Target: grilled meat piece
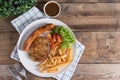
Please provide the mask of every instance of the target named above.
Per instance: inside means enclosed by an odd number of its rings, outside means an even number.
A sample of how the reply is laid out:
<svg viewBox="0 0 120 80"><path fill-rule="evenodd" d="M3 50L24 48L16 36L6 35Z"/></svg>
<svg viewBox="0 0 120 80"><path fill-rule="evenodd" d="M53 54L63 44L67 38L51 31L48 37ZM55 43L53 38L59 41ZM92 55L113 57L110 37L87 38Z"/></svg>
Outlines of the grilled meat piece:
<svg viewBox="0 0 120 80"><path fill-rule="evenodd" d="M48 55L50 52L50 43L48 39L49 38L43 37L37 37L33 42L31 45L29 50L28 53L31 59L35 61L40 61L40 62L45 60L48 56Z"/></svg>

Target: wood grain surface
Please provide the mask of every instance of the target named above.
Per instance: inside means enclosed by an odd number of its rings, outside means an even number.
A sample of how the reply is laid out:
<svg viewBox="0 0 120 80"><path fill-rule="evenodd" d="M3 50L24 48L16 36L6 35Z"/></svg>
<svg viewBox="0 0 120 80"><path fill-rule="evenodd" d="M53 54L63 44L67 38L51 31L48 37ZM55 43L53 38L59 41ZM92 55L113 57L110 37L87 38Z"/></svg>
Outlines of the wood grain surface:
<svg viewBox="0 0 120 80"><path fill-rule="evenodd" d="M119 43L120 39L120 32L84 32L74 31L76 37L80 42L86 46L86 48L79 63L120 63L120 58L119 54L120 50L120 41ZM13 63L13 62L14 61L9 58L10 54L14 47L17 41L19 36L17 32L7 32L3 33L4 32L0 33L0 42L1 40L0 49L0 54L1 52L0 56L1 56L0 60L0 64L4 64Z"/></svg>
<svg viewBox="0 0 120 80"><path fill-rule="evenodd" d="M74 73L71 79L72 80L120 80L120 0L54 0L59 2L62 8L61 14L56 18L64 22L69 25L69 26L73 31L74 32L76 37L80 42L86 46L85 50ZM13 64L17 62L13 60L9 57L16 44L19 37L19 35L15 29L13 27L10 22L12 20L18 16L13 16L15 17L10 17L2 19L1 17L0 22L0 80L15 80L8 71L7 68L8 66ZM56 80L52 78L44 78L35 76L28 72L27 73L30 80ZM36 5L41 11L44 5L48 0L38 0L38 2Z"/></svg>
<svg viewBox="0 0 120 80"><path fill-rule="evenodd" d="M53 1L62 2L75 2L88 3L94 2L95 3L115 3L120 2L120 0L55 0ZM40 2L46 2L50 0L48 0L37 0Z"/></svg>
<svg viewBox="0 0 120 80"><path fill-rule="evenodd" d="M72 78L70 79L73 80L120 80L120 64L78 64L78 65L74 73ZM12 75L8 72L7 67L10 65L0 65L0 71L2 71L2 73L0 73L0 80L8 80L12 79L13 80L13 77L10 76ZM27 71L28 75L28 78L29 76L30 80L54 80L56 79L50 78L44 78L35 76L28 72Z"/></svg>
<svg viewBox="0 0 120 80"><path fill-rule="evenodd" d="M70 26L74 31L117 31L115 30L120 31L120 25L119 27L120 21L120 3L61 3L60 2L62 9L60 16L56 18L64 22ZM11 20L15 18L16 17L9 17L11 18L1 19L0 20L0 26L6 26L4 27L0 27L0 32L7 31L15 31L15 30L10 23ZM43 3L40 3L36 6L38 6Z"/></svg>

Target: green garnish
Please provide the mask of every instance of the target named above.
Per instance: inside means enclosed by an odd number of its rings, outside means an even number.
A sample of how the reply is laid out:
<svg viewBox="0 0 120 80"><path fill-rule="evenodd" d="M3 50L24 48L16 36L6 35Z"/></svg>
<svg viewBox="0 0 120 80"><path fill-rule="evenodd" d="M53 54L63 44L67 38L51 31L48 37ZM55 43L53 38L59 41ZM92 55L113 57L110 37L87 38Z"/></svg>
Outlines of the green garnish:
<svg viewBox="0 0 120 80"><path fill-rule="evenodd" d="M62 26L57 26L53 28L51 34L56 34L54 33L60 34L62 38L62 42L60 46L61 49L65 49L64 48L72 46L75 42L75 41L68 29L69 28L66 28Z"/></svg>
<svg viewBox="0 0 120 80"><path fill-rule="evenodd" d="M10 16L17 16L27 11L32 7L34 6L37 1L38 0L0 0L0 19L2 16L2 18Z"/></svg>

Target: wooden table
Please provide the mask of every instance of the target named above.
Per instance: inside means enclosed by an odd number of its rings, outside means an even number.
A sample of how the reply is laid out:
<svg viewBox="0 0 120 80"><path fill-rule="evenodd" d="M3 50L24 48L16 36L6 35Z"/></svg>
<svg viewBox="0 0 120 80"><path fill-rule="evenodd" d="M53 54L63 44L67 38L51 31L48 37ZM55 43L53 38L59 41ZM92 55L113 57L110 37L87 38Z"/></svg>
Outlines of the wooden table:
<svg viewBox="0 0 120 80"><path fill-rule="evenodd" d="M70 26L70 27L74 32L77 38L80 42L86 46L86 48L72 77L71 80L120 80L120 0L55 0L57 1L61 4L62 10L61 14L60 15L57 19L58 19L64 22ZM9 57L18 39L19 35L10 23L11 20L15 18L16 17L11 17L4 19L0 19L0 80L14 80L14 79L9 73L7 69L8 65L10 65L15 63L17 62L13 60ZM28 72L28 77L32 80L55 80L52 78L43 78L35 76ZM47 0L39 0L37 4L38 7L41 8Z"/></svg>

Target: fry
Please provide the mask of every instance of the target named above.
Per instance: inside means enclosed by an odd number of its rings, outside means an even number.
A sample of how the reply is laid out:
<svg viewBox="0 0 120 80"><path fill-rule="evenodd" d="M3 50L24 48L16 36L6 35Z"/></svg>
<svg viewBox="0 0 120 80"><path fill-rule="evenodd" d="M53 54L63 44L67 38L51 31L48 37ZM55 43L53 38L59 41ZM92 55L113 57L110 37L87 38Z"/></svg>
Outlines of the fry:
<svg viewBox="0 0 120 80"><path fill-rule="evenodd" d="M45 65L48 64L52 64L51 60L49 58L47 62Z"/></svg>
<svg viewBox="0 0 120 80"><path fill-rule="evenodd" d="M67 55L66 54L61 56L63 61L66 62L66 59Z"/></svg>
<svg viewBox="0 0 120 80"><path fill-rule="evenodd" d="M62 57L60 56L57 56L53 57L53 59L58 59Z"/></svg>
<svg viewBox="0 0 120 80"><path fill-rule="evenodd" d="M48 69L48 71L51 70L53 70L60 67L65 65L69 63L67 62L63 62L65 63L62 63L53 67Z"/></svg>
<svg viewBox="0 0 120 80"><path fill-rule="evenodd" d="M57 48L57 46L53 45L52 54L54 56L55 56L55 52Z"/></svg>
<svg viewBox="0 0 120 80"><path fill-rule="evenodd" d="M48 60L48 57L45 61L38 65L38 67L40 67L44 65Z"/></svg>
<svg viewBox="0 0 120 80"><path fill-rule="evenodd" d="M59 51L59 55L62 55L62 52L60 48Z"/></svg>
<svg viewBox="0 0 120 80"><path fill-rule="evenodd" d="M46 73L47 71L47 69L43 69L42 71L41 69L41 72Z"/></svg>
<svg viewBox="0 0 120 80"><path fill-rule="evenodd" d="M58 62L56 63L60 64L61 63L61 59L58 59Z"/></svg>
<svg viewBox="0 0 120 80"><path fill-rule="evenodd" d="M73 59L72 58L72 50L73 49L69 48L69 60Z"/></svg>
<svg viewBox="0 0 120 80"><path fill-rule="evenodd" d="M44 66L49 67L55 66L52 64L47 64Z"/></svg>
<svg viewBox="0 0 120 80"><path fill-rule="evenodd" d="M58 42L53 45L57 46L62 42Z"/></svg>
<svg viewBox="0 0 120 80"><path fill-rule="evenodd" d="M52 36L49 32L48 36L47 36L49 40L52 40Z"/></svg>
<svg viewBox="0 0 120 80"><path fill-rule="evenodd" d="M54 57L54 51L52 49L51 53Z"/></svg>
<svg viewBox="0 0 120 80"><path fill-rule="evenodd" d="M65 54L60 57L64 58L68 56L67 55Z"/></svg>
<svg viewBox="0 0 120 80"><path fill-rule="evenodd" d="M50 54L48 55L52 63L54 63L54 61L51 55Z"/></svg>
<svg viewBox="0 0 120 80"><path fill-rule="evenodd" d="M71 48L67 48L67 52L66 50L67 54L67 58L66 56L67 61L71 61L72 59L72 49Z"/></svg>
<svg viewBox="0 0 120 80"><path fill-rule="evenodd" d="M39 66L39 71L42 71L44 68L44 66L40 67Z"/></svg>
<svg viewBox="0 0 120 80"><path fill-rule="evenodd" d="M63 62L66 62L66 59L62 57Z"/></svg>
<svg viewBox="0 0 120 80"><path fill-rule="evenodd" d="M59 47L57 45L54 51L54 56L58 55Z"/></svg>
<svg viewBox="0 0 120 80"><path fill-rule="evenodd" d="M57 69L59 68L52 70L47 71L50 73L53 73L59 70Z"/></svg>
<svg viewBox="0 0 120 80"><path fill-rule="evenodd" d="M54 65L56 65L57 61L58 60L55 60Z"/></svg>
<svg viewBox="0 0 120 80"><path fill-rule="evenodd" d="M65 55L60 56L56 56L52 58L54 59L58 59L67 57L66 53Z"/></svg>

